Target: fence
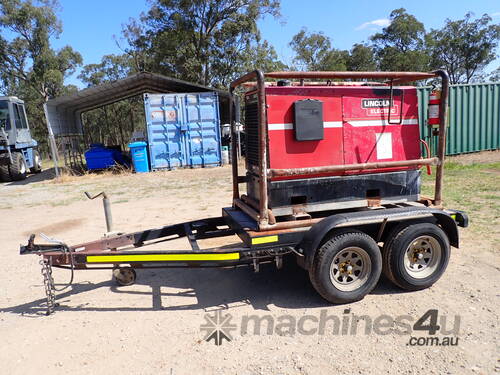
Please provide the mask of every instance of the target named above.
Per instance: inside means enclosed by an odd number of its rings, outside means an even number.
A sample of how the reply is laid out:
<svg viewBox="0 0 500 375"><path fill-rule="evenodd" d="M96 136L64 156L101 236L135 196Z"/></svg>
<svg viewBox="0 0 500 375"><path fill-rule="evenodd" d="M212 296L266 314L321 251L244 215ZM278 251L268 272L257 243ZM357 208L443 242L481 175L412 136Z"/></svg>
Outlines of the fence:
<svg viewBox="0 0 500 375"><path fill-rule="evenodd" d="M452 85L450 89L449 104L449 124L446 151L447 156L478 151L500 149L500 83L476 84ZM427 117L427 107L431 87L418 88L420 128L422 140L431 141L430 130L425 121ZM435 151L437 145L432 145Z"/></svg>

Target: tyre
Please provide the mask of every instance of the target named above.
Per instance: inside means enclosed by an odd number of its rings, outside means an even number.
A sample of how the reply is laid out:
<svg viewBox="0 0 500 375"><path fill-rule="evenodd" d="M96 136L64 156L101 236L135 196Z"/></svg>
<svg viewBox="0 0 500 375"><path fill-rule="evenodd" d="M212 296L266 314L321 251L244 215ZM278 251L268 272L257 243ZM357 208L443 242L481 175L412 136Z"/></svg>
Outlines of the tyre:
<svg viewBox="0 0 500 375"><path fill-rule="evenodd" d="M383 251L383 272L394 284L403 289L413 291L427 288L434 284L443 274L448 264L450 255L450 246L448 237L441 228L434 224L430 223L419 223L406 226L397 227L384 246Z"/></svg>
<svg viewBox="0 0 500 375"><path fill-rule="evenodd" d="M42 160L38 150L33 150L33 167L29 169L31 173L41 173L42 171Z"/></svg>
<svg viewBox="0 0 500 375"><path fill-rule="evenodd" d="M12 153L12 159L13 163L9 165L9 170L11 179L15 181L22 180L26 178L27 174L27 168L26 163L24 157L21 153L17 152L13 152L15 153Z"/></svg>
<svg viewBox="0 0 500 375"><path fill-rule="evenodd" d="M12 180L11 179L9 169L9 165L7 164L0 164L0 181L4 182L8 182Z"/></svg>
<svg viewBox="0 0 500 375"><path fill-rule="evenodd" d="M136 280L136 273L134 269L130 267L124 267L120 268L117 268L113 270L113 276L116 283L121 286L129 286L134 284Z"/></svg>
<svg viewBox="0 0 500 375"><path fill-rule="evenodd" d="M340 304L354 302L363 299L365 295L372 291L379 279L382 268L382 259L380 251L375 241L371 237L364 233L356 231L350 231L335 235L322 245L316 252L309 274L311 282L318 293L329 302Z"/></svg>

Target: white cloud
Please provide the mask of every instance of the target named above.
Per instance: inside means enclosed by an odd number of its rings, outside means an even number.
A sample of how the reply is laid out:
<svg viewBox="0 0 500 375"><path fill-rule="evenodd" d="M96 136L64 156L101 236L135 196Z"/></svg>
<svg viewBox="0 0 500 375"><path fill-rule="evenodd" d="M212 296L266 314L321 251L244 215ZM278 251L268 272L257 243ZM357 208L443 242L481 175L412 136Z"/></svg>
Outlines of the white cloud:
<svg viewBox="0 0 500 375"><path fill-rule="evenodd" d="M500 12L493 12L495 13L491 13L490 16L493 17L500 17Z"/></svg>
<svg viewBox="0 0 500 375"><path fill-rule="evenodd" d="M368 28L373 29L371 28L380 27L385 27L389 25L390 25L391 21L388 19L384 19L386 18L382 19L377 19L372 21L366 22L356 27L356 30L362 30Z"/></svg>

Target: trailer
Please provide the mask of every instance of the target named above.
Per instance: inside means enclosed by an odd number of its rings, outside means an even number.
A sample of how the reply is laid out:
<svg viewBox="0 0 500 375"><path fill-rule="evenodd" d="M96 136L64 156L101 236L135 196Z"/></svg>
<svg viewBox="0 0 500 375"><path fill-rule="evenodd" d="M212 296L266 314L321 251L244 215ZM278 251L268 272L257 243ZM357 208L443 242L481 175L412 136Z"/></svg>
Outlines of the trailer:
<svg viewBox="0 0 500 375"><path fill-rule="evenodd" d="M398 287L408 290L419 290L432 286L445 271L450 255L450 246L459 247L458 226L467 227L469 218L463 211L444 208L442 197L449 81L446 72L279 72L265 73L255 70L230 83L232 160L237 161L236 127L240 120L236 89L245 87L244 99L246 154L246 173L241 176L236 162L232 162L233 206L222 209L221 217L201 219L127 234L111 234L98 240L70 246L61 241L37 244L33 234L20 253L40 255L47 301L47 315L56 307L52 266L72 270L111 269L117 284L124 286L134 284L138 268L252 266L257 273L260 264L272 262L278 267L294 258L309 274L312 285L323 298L332 303L349 303L360 300L374 288L382 272ZM437 153L434 157L418 135L418 110L415 87L402 84L426 79L441 79L439 102L431 116L437 116L438 121L429 121L438 144ZM433 198L420 195L420 169L435 166L435 189ZM161 244L184 238L187 248L170 250L143 250L148 246ZM199 243L212 238L227 239L222 246L206 248ZM109 233L111 224L109 202L104 194L104 203ZM246 184L246 194L240 194L240 184ZM355 81L368 79L383 80L379 82ZM428 154L422 156L421 143Z"/></svg>

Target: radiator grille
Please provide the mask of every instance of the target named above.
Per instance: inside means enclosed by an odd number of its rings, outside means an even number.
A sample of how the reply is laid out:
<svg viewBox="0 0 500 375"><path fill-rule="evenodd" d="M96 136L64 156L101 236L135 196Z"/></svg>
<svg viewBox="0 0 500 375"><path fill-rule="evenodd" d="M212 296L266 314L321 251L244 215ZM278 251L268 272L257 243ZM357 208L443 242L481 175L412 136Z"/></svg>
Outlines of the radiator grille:
<svg viewBox="0 0 500 375"><path fill-rule="evenodd" d="M253 100L251 101L246 101L245 106L245 120L246 142L246 151L247 163L250 165L258 166L259 154L258 129L258 106L257 101Z"/></svg>

